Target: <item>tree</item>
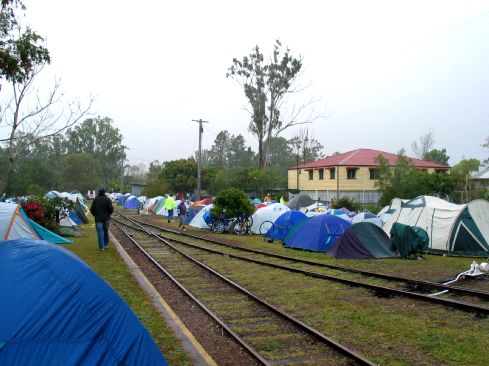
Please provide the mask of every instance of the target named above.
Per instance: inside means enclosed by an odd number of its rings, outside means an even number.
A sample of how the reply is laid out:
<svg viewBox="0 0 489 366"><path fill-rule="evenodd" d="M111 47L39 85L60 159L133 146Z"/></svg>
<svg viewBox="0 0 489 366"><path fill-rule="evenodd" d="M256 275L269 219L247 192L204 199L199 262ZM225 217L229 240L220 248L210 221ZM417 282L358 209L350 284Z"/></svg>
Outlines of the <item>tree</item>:
<svg viewBox="0 0 489 366"><path fill-rule="evenodd" d="M164 168L161 173L160 178L162 178L169 184L169 189L173 192L191 192L197 187L197 162L192 158L166 162Z"/></svg>
<svg viewBox="0 0 489 366"><path fill-rule="evenodd" d="M426 157L428 153L432 148L435 142L434 137L434 131L430 131L425 134L419 137L418 140L413 142L412 145L412 150L415 156L420 159L426 160Z"/></svg>
<svg viewBox="0 0 489 366"><path fill-rule="evenodd" d="M441 149L443 150L433 149L426 153L425 157L424 155L424 160L425 160L445 165L448 165L449 157L446 153L446 149L445 148Z"/></svg>
<svg viewBox="0 0 489 366"><path fill-rule="evenodd" d="M219 193L214 201L214 207L211 211L211 213L214 218L219 218L222 214L229 218L237 217L243 215L251 216L254 210L254 206L248 198L245 192L235 188L230 188Z"/></svg>
<svg viewBox="0 0 489 366"><path fill-rule="evenodd" d="M480 162L478 159L464 159L451 168L451 173L455 180L457 189L460 193L460 202L469 202L472 197L472 186L470 180L470 173L479 170Z"/></svg>
<svg viewBox="0 0 489 366"><path fill-rule="evenodd" d="M245 140L243 136L240 134L236 136L232 135L230 139L228 161L229 167L252 167L255 154L252 150L250 146L246 147Z"/></svg>
<svg viewBox="0 0 489 366"><path fill-rule="evenodd" d="M125 148L122 144L122 136L118 129L112 126L113 120L107 117L103 118L98 117L94 119L92 118L86 119L82 124L66 131L66 148L68 154L87 152L98 162L98 169L97 173L100 175L102 184L107 187L111 180L118 180L121 174L122 162L126 159Z"/></svg>
<svg viewBox="0 0 489 366"><path fill-rule="evenodd" d="M405 198L411 198L417 195L415 192L416 188L416 171L409 159L406 157L404 148L398 154L398 159L394 168L390 167L386 158L380 155L376 158L376 162L378 165L379 178L376 184L381 193L380 204L385 205L389 203L394 197Z"/></svg>
<svg viewBox="0 0 489 366"><path fill-rule="evenodd" d="M229 159L231 138L229 132L226 130L218 133L211 148L208 152L209 160L209 165L216 168L220 169L224 169L228 167L228 163Z"/></svg>
<svg viewBox="0 0 489 366"><path fill-rule="evenodd" d="M268 164L268 159L271 140L276 137L284 130L298 124L310 123L312 120L299 120L300 115L312 102L306 103L298 108L293 108L287 120L283 106L287 95L296 91L294 84L302 67L302 58L295 58L289 49L282 50L282 45L279 40L276 40L269 65L264 63L264 57L257 45L250 55L243 57L242 62L234 57L233 64L229 69L226 76L235 79L243 88L251 108L250 112L251 118L248 130L258 139L259 168L266 168Z"/></svg>
<svg viewBox="0 0 489 366"><path fill-rule="evenodd" d="M100 186L101 184L101 178L98 173L100 169L99 166L100 162L93 157L94 156L87 152L83 152L79 153L75 153L69 154L64 157L62 173L63 179L62 189L69 191L76 189L82 192L86 192Z"/></svg>

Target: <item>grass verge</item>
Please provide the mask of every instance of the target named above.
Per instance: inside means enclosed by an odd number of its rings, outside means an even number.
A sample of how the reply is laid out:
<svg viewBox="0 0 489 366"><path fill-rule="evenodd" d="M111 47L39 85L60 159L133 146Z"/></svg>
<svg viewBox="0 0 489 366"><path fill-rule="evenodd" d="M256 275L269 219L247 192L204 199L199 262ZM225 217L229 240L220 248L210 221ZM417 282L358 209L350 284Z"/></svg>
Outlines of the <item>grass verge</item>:
<svg viewBox="0 0 489 366"><path fill-rule="evenodd" d="M97 238L93 222L82 227L82 236L75 239L73 244L67 245L64 247L76 254L113 288L124 300L144 325L163 354L170 365L192 365L192 362L159 313L153 305L150 299L146 294L138 285L136 281L122 259L117 252L113 245L109 245L108 249L102 252L98 251Z"/></svg>

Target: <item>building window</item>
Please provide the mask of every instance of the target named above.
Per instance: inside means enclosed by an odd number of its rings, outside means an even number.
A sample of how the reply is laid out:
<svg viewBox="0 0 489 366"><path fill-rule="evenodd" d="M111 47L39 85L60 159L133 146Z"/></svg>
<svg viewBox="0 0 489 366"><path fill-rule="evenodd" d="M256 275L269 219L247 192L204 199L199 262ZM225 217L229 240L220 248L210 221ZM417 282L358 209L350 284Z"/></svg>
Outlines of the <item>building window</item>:
<svg viewBox="0 0 489 366"><path fill-rule="evenodd" d="M319 180L323 180L324 178L324 170L319 170Z"/></svg>
<svg viewBox="0 0 489 366"><path fill-rule="evenodd" d="M313 170L309 170L308 172L309 176L309 180L313 180Z"/></svg>
<svg viewBox="0 0 489 366"><path fill-rule="evenodd" d="M356 174L357 168L347 168L347 179L356 179Z"/></svg>
<svg viewBox="0 0 489 366"><path fill-rule="evenodd" d="M334 169L330 169L330 179L334 180L335 178L335 174L336 170Z"/></svg>
<svg viewBox="0 0 489 366"><path fill-rule="evenodd" d="M370 171L370 180L378 180L379 178L379 173L377 169L373 168L371 168Z"/></svg>

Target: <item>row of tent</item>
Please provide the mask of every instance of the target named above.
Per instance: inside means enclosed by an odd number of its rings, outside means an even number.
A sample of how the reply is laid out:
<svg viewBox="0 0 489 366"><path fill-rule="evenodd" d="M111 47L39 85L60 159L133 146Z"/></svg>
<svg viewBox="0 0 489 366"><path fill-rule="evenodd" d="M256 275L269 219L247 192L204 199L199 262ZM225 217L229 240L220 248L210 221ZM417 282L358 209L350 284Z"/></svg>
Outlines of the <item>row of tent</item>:
<svg viewBox="0 0 489 366"><path fill-rule="evenodd" d="M285 205L278 203L259 203L253 217L252 234L265 234L272 225L276 228L283 226L275 221L284 213L290 211L302 214L302 218L310 219L311 228L303 231L296 230L295 238L283 239L285 246L325 252L331 248L330 244L337 242L331 237L341 237L353 225L357 233L365 231L383 233L389 240L394 223L421 229L427 233L429 251L443 254L485 256L489 254L489 202L485 200L475 200L467 204L454 204L436 197L421 196L411 200L395 199L376 215L369 212L354 213L344 209L328 209L326 205L314 201L306 195L298 195ZM198 204L189 208L185 223L196 228L209 229L211 205ZM164 205L165 198L160 196L148 199L133 206L135 208L142 206L142 214L167 215ZM370 225L355 225L360 223L370 223L382 230L372 229ZM138 198L127 197L126 203ZM384 242L385 237L382 239L378 238L379 242ZM334 222L340 222L340 229ZM335 217L343 221L338 221L330 217ZM317 239L310 237L314 233ZM128 204L126 208L132 208Z"/></svg>

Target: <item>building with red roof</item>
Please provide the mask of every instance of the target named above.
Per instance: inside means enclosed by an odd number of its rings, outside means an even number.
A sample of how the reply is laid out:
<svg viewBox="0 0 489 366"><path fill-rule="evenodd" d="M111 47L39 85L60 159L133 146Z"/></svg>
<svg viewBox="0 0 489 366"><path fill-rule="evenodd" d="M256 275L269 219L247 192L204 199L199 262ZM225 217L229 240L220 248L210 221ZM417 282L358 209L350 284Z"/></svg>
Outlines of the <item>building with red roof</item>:
<svg viewBox="0 0 489 366"><path fill-rule="evenodd" d="M358 149L331 156L312 162L306 162L290 168L288 172L288 188L307 192L311 197L325 201L346 197L356 200L361 203L377 203L379 198L379 192L376 186L378 175L376 158L382 156L387 159L389 166L394 167L397 163L398 155L373 149ZM446 172L450 170L449 166L410 157L407 157L418 171L424 171L430 173Z"/></svg>

